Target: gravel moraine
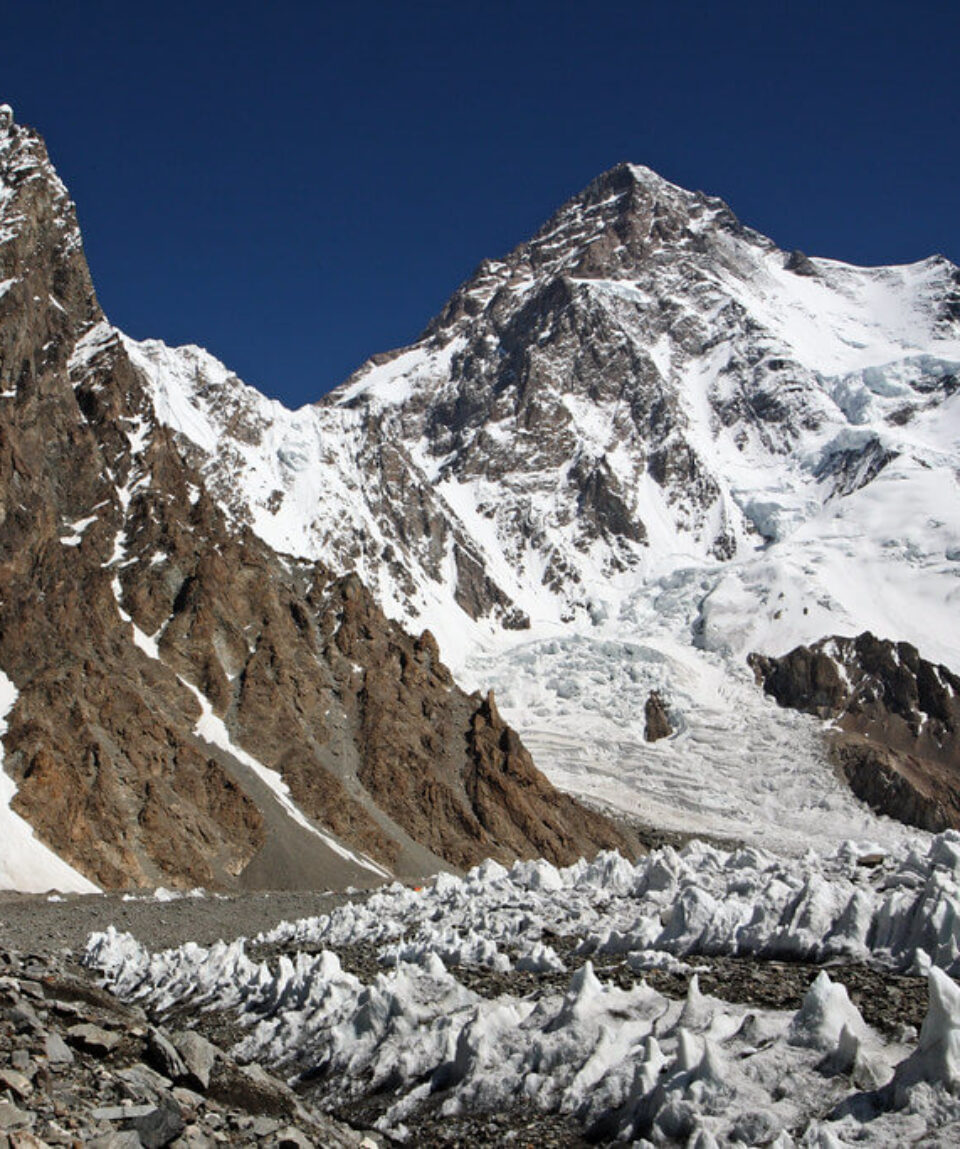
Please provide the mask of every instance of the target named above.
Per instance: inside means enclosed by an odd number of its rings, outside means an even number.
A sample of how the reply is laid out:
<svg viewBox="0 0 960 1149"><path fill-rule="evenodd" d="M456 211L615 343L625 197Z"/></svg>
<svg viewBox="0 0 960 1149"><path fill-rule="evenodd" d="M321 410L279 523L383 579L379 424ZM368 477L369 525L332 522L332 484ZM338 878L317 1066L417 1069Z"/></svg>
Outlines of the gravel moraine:
<svg viewBox="0 0 960 1149"><path fill-rule="evenodd" d="M44 952L80 951L91 933L113 925L120 931L128 931L153 951L173 947L188 941L206 945L270 929L279 922L326 913L337 906L364 898L366 892L322 892L276 891L234 895L178 896L168 901L146 894L103 894L57 897L0 893L0 936L4 945L15 950L37 949Z"/></svg>

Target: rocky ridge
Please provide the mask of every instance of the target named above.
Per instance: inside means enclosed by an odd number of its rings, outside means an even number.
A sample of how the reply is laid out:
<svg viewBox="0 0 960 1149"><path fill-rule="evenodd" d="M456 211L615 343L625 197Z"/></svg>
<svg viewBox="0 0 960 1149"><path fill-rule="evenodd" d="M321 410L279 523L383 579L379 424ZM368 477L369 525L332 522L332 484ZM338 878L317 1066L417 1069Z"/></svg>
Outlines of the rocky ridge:
<svg viewBox="0 0 960 1149"><path fill-rule="evenodd" d="M99 309L84 258L74 210L38 136L5 113L0 134L0 663L14 692L4 742L6 771L17 781L13 808L75 870L102 886L155 885L254 886L370 884L392 871L410 875L472 863L488 855L546 854L565 860L608 844L630 849L629 841L606 821L554 793L488 699L457 688L427 631L415 639L384 617L356 575L336 576L325 564L279 555L250 531L229 522L157 413L142 374Z"/></svg>
<svg viewBox="0 0 960 1149"><path fill-rule="evenodd" d="M856 794L879 811L929 831L960 827L960 678L944 665L936 665L920 657L916 649L906 642L895 643L864 632L855 638L830 637L808 647L802 646L777 659L752 654L750 662L764 690L783 706L803 710L831 723L830 743L833 757Z"/></svg>

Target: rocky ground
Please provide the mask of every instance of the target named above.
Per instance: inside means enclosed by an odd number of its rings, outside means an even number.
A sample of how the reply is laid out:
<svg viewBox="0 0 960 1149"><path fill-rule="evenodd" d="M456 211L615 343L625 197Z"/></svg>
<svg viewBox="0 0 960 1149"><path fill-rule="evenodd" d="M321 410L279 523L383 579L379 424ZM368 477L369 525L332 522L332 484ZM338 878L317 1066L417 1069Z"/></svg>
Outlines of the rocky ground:
<svg viewBox="0 0 960 1149"><path fill-rule="evenodd" d="M180 1149L197 1149L217 1145L264 1145L302 1149L317 1145L341 1149L379 1144L315 1110L257 1064L239 1065L194 1029L175 1029L156 1024L141 1008L120 1004L64 955L0 951L0 1144L6 1149L40 1149L44 1146L95 1147L99 1149L158 1149L170 1145Z"/></svg>
<svg viewBox="0 0 960 1149"><path fill-rule="evenodd" d="M152 948L254 935L282 919L325 912L347 899L345 894L282 894L125 901L117 896L52 900L6 895L0 903L4 950L0 950L0 1148L92 1145L107 1149L172 1146L193 1149L220 1144L282 1146L371 1146L388 1144L372 1126L395 1099L391 1091L345 1102L323 1077L301 1083L296 1092L258 1065L239 1065L227 1052L241 1035L232 1014L181 1009L162 1016L117 1002L75 959L89 932L112 923L127 929ZM697 957L676 971L634 969L622 957L590 955L573 936L548 938L567 965L567 973L502 972L462 966L456 976L479 994L492 998L502 993L537 996L565 989L571 971L591 959L600 978L628 986L644 978L664 995L684 997L694 971L704 992L736 1003L795 1010L819 970L815 965L722 957ZM423 1147L496 1145L585 1147L583 1131L568 1117L523 1110L441 1119L441 1096L411 1123L412 1143ZM920 978L894 976L862 965L834 965L829 976L843 983L868 1022L892 1037L920 1025L927 1007L926 983ZM337 950L343 966L367 982L380 971L374 945L356 944ZM284 946L251 946L252 956L275 962Z"/></svg>
<svg viewBox="0 0 960 1149"><path fill-rule="evenodd" d="M130 932L151 949L165 949L190 940L205 945L243 935L252 937L282 921L326 913L336 906L363 896L357 892L345 893L275 891L232 895L182 896L165 902L150 895L119 895L72 896L53 901L43 897L0 892L0 943L14 950L36 950L55 953L81 950L89 934L111 925Z"/></svg>

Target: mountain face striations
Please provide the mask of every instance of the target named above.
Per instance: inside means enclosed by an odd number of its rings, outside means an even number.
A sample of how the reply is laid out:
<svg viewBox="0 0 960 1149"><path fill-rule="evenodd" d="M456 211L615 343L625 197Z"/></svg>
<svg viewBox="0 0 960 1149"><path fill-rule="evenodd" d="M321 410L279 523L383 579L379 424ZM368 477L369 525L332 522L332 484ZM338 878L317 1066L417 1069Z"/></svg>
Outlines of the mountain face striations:
<svg viewBox="0 0 960 1149"><path fill-rule="evenodd" d="M376 357L319 402L293 412L262 396L201 349L127 339L98 310L71 205L37 137L5 115L0 142L0 511L0 665L8 704L4 767L17 786L12 806L69 865L99 884L331 884L537 854L559 861L633 841L551 785L665 829L719 834L795 851L856 836L881 842L905 833L870 809L929 828L958 824L955 686L960 524L960 270L940 256L902 267L861 268L785 250L740 222L721 199L675 187L646 168L621 163L565 204L528 243L479 267L412 346ZM930 672L945 691L939 711L900 712L890 698L927 698ZM823 704L817 682L840 692Z"/></svg>
<svg viewBox="0 0 960 1149"><path fill-rule="evenodd" d="M219 506L204 477L184 456L182 438L161 420L143 372L97 306L71 203L35 132L15 125L7 108L0 124L0 659L8 702L3 767L17 787L8 820L23 816L36 832L24 863L53 851L77 871L75 884L249 886L368 884L387 876L469 866L485 857L545 856L566 862L604 847L634 847L610 822L552 789L489 697L466 694L454 684L428 631L415 638L385 618L360 580L308 558L281 555Z"/></svg>

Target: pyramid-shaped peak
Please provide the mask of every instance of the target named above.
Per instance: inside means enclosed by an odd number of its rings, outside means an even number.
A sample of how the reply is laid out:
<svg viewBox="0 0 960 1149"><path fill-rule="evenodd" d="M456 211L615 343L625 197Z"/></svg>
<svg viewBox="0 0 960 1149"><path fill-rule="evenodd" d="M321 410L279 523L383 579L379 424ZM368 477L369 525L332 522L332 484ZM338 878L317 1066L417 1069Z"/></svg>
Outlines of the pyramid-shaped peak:
<svg viewBox="0 0 960 1149"><path fill-rule="evenodd" d="M659 219L671 219L678 234L683 230L684 224L693 219L713 219L716 224L726 229L740 229L739 221L722 198L699 191L692 191L671 182L648 166L624 161L602 173L575 196L548 223L542 232L550 232L555 228L557 219L570 212L600 213L610 226L623 226L623 220L635 221L642 228L646 227L651 214Z"/></svg>
<svg viewBox="0 0 960 1149"><path fill-rule="evenodd" d="M677 197L682 199L695 198L696 193L687 190L667 180L654 170L644 165L622 161L597 177L584 191L584 195L591 198L599 192L605 197L638 190L654 197Z"/></svg>
<svg viewBox="0 0 960 1149"><path fill-rule="evenodd" d="M684 189L666 179L653 169L644 165L632 163L626 163L621 166L626 168L633 181L642 186L651 190L669 190L686 194L691 194Z"/></svg>
<svg viewBox="0 0 960 1149"><path fill-rule="evenodd" d="M519 283L525 295L532 279L545 283L558 276L564 279L634 279L653 257L707 252L711 245L710 233L731 232L770 244L746 230L722 199L676 186L645 165L623 161L602 173L562 204L535 234L501 259L484 261L472 278L460 287L443 311L425 328L424 338L457 327L463 319L477 316L510 283Z"/></svg>
<svg viewBox="0 0 960 1149"><path fill-rule="evenodd" d="M694 233L704 234L709 227L716 231L742 230L737 219L722 200L678 187L643 165L621 162L597 177L562 206L527 244L522 245L511 255L512 262L528 261L537 274L572 276L576 278L633 278L655 253L688 250ZM710 244L706 238L698 242L701 249Z"/></svg>

